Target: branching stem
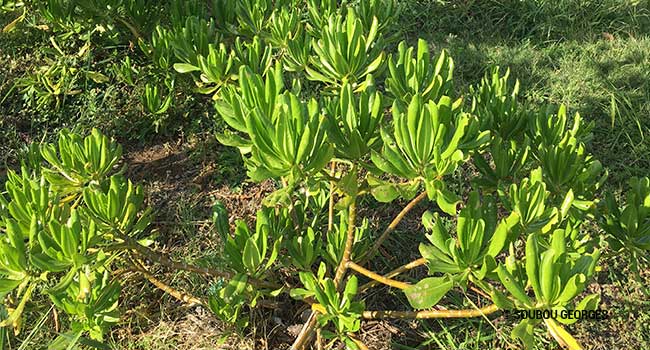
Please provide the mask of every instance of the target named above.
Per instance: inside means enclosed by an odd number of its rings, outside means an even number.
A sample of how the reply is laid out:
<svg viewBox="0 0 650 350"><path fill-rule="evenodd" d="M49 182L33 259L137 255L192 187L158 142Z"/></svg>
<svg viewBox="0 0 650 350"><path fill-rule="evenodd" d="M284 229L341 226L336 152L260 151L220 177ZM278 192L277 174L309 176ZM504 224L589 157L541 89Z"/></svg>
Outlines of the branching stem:
<svg viewBox="0 0 650 350"><path fill-rule="evenodd" d="M360 264L363 265L373 258L383 243L394 230L410 210L412 210L418 203L427 198L427 192L423 192L410 201L391 222L381 235L375 242L371 248L360 258Z"/></svg>
<svg viewBox="0 0 650 350"><path fill-rule="evenodd" d="M331 232L333 228L334 214L334 195L336 182L334 180L330 180L330 190L328 213L328 225L327 232ZM332 161L330 169L332 178L334 177L336 169L336 163Z"/></svg>
<svg viewBox="0 0 650 350"><path fill-rule="evenodd" d="M347 267L367 277L372 279L377 282L396 288L401 289L405 289L411 286L411 284L391 279L380 275L376 273L366 269L350 261L347 263Z"/></svg>
<svg viewBox="0 0 650 350"><path fill-rule="evenodd" d="M135 270L139 272L151 283L156 287L178 300L191 306L198 305L207 305L204 301L188 293L181 291L177 290L154 277L143 265L134 261L132 263Z"/></svg>
<svg viewBox="0 0 650 350"><path fill-rule="evenodd" d="M345 275L350 259L354 241L356 216L356 197L349 207L348 224L348 229L345 246L342 258L337 268L334 280L335 285L339 288ZM303 350L307 344L311 341L317 321L318 312L312 311L307 322L303 326L301 331L292 345L291 350Z"/></svg>
<svg viewBox="0 0 650 350"><path fill-rule="evenodd" d="M167 255L163 253L154 251L150 248L140 244L132 238L126 235L120 233L116 233L117 237L121 239L127 243L129 249L145 258L172 269L186 271L220 278L229 279L233 277L231 273L185 263L174 261ZM271 283L251 278L249 278L247 282L256 287L262 288L279 289L281 286Z"/></svg>
<svg viewBox="0 0 650 350"><path fill-rule="evenodd" d="M454 310L436 310L414 311L364 311L362 317L366 319L423 319L446 318L467 318L480 317L491 314L499 310L496 305L493 304L488 306L476 309Z"/></svg>
<svg viewBox="0 0 650 350"><path fill-rule="evenodd" d="M424 258L420 258L397 268L393 270L387 274L383 275L384 278L392 278L400 274L412 269L420 266L426 264L427 260ZM374 280L365 284L360 287L358 293L362 293L378 284L380 281Z"/></svg>
<svg viewBox="0 0 650 350"><path fill-rule="evenodd" d="M348 228L345 247L344 249L342 258L337 268L334 280L335 285L339 288L343 279L348 267L348 262L350 262L350 258L353 246L355 236L355 232L356 226L355 227L356 217L356 197L349 207L348 224Z"/></svg>

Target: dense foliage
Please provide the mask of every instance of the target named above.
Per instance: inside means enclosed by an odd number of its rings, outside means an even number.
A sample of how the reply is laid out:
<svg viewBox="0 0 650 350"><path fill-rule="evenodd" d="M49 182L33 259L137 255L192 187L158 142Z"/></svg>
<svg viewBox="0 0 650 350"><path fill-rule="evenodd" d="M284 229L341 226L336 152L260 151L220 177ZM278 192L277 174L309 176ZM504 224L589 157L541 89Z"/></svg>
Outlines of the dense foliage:
<svg viewBox="0 0 650 350"><path fill-rule="evenodd" d="M217 203L213 210L214 225L223 243L224 260L220 268L185 265L149 248L152 211L143 206L143 189L121 175L121 146L96 130L84 137L68 130L60 131L57 144L33 144L24 155L20 171L10 171L0 198L0 289L8 315L0 325L20 330L22 314L35 294L47 295L57 309L73 319L69 330L52 345L63 348L77 343L100 348L109 327L119 322L120 269L129 269L143 274L152 283L182 301L207 305L217 317L240 329L248 327L250 307L284 293L309 304L313 313L294 344L294 350L306 347L316 329L330 347L340 341L352 350L366 347L355 335L363 319L390 318L486 317L500 310L595 310L599 304L598 295L584 293L600 263L600 253L605 243L637 262L650 248L650 186L647 179L633 179L623 204L610 194L600 195L608 171L587 151L591 127L577 115L569 117L564 106L533 107L518 103L519 85L495 68L471 89L470 96L456 96L453 87L454 62L445 51L433 55L424 39L411 48L407 42L396 43L392 20L398 7L392 0L333 1L319 0L212 0L207 7L197 1L174 1L169 10L169 25L157 25L157 15L144 0L100 0L92 1L54 1L9 5L40 13L58 35L103 36L118 43L127 35L153 62L159 84L147 84L141 101L158 128L164 122L156 119L171 107L177 76L191 75L198 93L212 97L216 114L229 127L216 135L220 143L239 149L251 181L275 180L278 188L265 199L254 224L239 220L233 223L223 205ZM419 243L420 258L384 277L364 268L402 219L416 204L429 201L422 219L427 241ZM63 97L75 93L77 72L63 60L53 62L45 73L26 78L21 91L36 104L56 109ZM213 276L220 284L206 301L170 287L150 273L146 264L161 264L170 268ZM564 327L576 320L562 317L554 319L526 319L516 324L511 335L533 348L537 327L546 327L556 342L573 350L582 348ZM414 311L366 310L363 293L378 282L402 290ZM370 202L408 203L381 233L371 231L359 208ZM471 289L482 295L471 309L433 309L451 293ZM412 284L393 279L398 273L426 264L430 276ZM447 180L470 166L474 174L464 188L452 188ZM127 83L133 84L133 72L127 59L114 70ZM598 222L607 233L601 241L593 225ZM104 74L86 70L92 80L102 82ZM361 287L355 272L373 281Z"/></svg>

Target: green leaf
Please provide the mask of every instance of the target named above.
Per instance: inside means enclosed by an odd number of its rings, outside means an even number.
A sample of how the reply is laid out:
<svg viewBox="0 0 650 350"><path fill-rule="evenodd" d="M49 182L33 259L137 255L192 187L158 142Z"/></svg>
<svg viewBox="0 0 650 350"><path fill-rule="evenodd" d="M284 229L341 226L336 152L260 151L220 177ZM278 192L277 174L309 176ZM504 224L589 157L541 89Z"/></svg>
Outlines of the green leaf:
<svg viewBox="0 0 650 350"><path fill-rule="evenodd" d="M537 234L532 234L528 236L526 244L526 252L525 267L527 276L536 296L541 297L542 295L542 291L540 285L538 268L539 260L540 256L538 250Z"/></svg>
<svg viewBox="0 0 650 350"><path fill-rule="evenodd" d="M505 310L509 310L513 308L514 307L514 303L503 293L494 287L489 293L492 300L496 306L500 309Z"/></svg>
<svg viewBox="0 0 650 350"><path fill-rule="evenodd" d="M10 292L24 281L22 280L2 279L0 279L0 295L3 295Z"/></svg>
<svg viewBox="0 0 650 350"><path fill-rule="evenodd" d="M489 255L485 255L482 263L481 268L477 274L474 274L480 279L484 279L487 274L492 272L497 267L497 263L493 256Z"/></svg>
<svg viewBox="0 0 650 350"><path fill-rule="evenodd" d="M387 203L391 202L397 198L400 194L398 190L396 189L394 185L390 184L382 184L384 185L379 185L371 188L371 193L376 200L383 203Z"/></svg>
<svg viewBox="0 0 650 350"><path fill-rule="evenodd" d="M172 66L177 72L182 73L186 73L196 71L200 71L200 68L190 64L182 63L176 63Z"/></svg>
<svg viewBox="0 0 650 350"><path fill-rule="evenodd" d="M24 240L26 237L21 230L19 224L14 220L6 220L5 222L6 226L6 230L7 236L12 246L16 248L20 253L20 254L24 254L25 249Z"/></svg>
<svg viewBox="0 0 650 350"><path fill-rule="evenodd" d="M583 274L578 274L571 276L565 284L564 289L557 299L558 303L566 303L573 299L576 295L582 291L586 278Z"/></svg>
<svg viewBox="0 0 650 350"><path fill-rule="evenodd" d="M25 7L22 14L5 26L2 30L3 33L8 33L14 30L18 24L18 23L22 22L25 18L26 12L26 7ZM3 13L7 13L9 11L5 12L3 10ZM11 5L11 2L9 2L9 5Z"/></svg>
<svg viewBox="0 0 650 350"><path fill-rule="evenodd" d="M348 336L344 336L343 340L346 346L346 349L353 350L359 350L360 348L358 344L357 345L357 340L353 339Z"/></svg>
<svg viewBox="0 0 650 350"><path fill-rule="evenodd" d="M559 286L556 285L557 277L559 278L556 273L556 268L555 259L556 253L554 249L551 248L542 253L540 268L540 284L542 295L537 295L538 298L544 298L544 300L548 302L553 302L554 292Z"/></svg>
<svg viewBox="0 0 650 350"><path fill-rule="evenodd" d="M529 319L523 319L518 325L514 327L511 334L512 338L516 339L520 339L524 344L527 349L535 349L534 326Z"/></svg>
<svg viewBox="0 0 650 350"><path fill-rule="evenodd" d="M422 243L420 243L419 248L420 254L427 260L431 261L431 267L433 271L442 272L456 272L460 270L460 269L450 256L446 246L444 251L440 249L435 246ZM454 269L451 271L446 271L440 270L443 266L450 269Z"/></svg>
<svg viewBox="0 0 650 350"><path fill-rule="evenodd" d="M598 306L600 303L600 296L597 294L591 294L585 297L576 305L575 310L596 310Z"/></svg>
<svg viewBox="0 0 650 350"><path fill-rule="evenodd" d="M30 261L33 266L42 271L55 272L61 272L66 270L70 267L72 263L68 261L67 262L63 262L54 259L43 253L30 254Z"/></svg>
<svg viewBox="0 0 650 350"><path fill-rule="evenodd" d="M338 188L345 194L352 197L356 197L358 190L358 185L357 172L353 171L344 176L337 184Z"/></svg>
<svg viewBox="0 0 650 350"><path fill-rule="evenodd" d="M569 189L561 205L560 210L560 216L562 219L565 218L568 213L569 210L573 203L574 199L574 194L572 189Z"/></svg>
<svg viewBox="0 0 650 350"><path fill-rule="evenodd" d="M83 334L83 329L78 331L71 331L64 333L58 335L48 346L47 350L65 350L74 349L79 340Z"/></svg>
<svg viewBox="0 0 650 350"><path fill-rule="evenodd" d="M277 205L288 205L291 201L291 195L294 189L294 186L288 186L277 190L268 195L262 200L262 204L267 207L274 207Z"/></svg>
<svg viewBox="0 0 650 350"><path fill-rule="evenodd" d="M437 180L433 180L429 181L425 180L424 185L425 183L425 190L429 199L433 200L437 198L437 190L440 182Z"/></svg>
<svg viewBox="0 0 650 350"><path fill-rule="evenodd" d="M256 243L253 239L248 239L244 247L243 256L243 264L251 273L255 273L260 264L262 260L261 254L259 249Z"/></svg>
<svg viewBox="0 0 650 350"><path fill-rule="evenodd" d="M346 195L338 201L335 206L335 209L340 210L344 210L348 208L355 200L355 197L349 196L350 195Z"/></svg>
<svg viewBox="0 0 650 350"><path fill-rule="evenodd" d="M412 307L416 309L426 309L436 305L453 286L453 281L447 276L443 277L431 277L423 279L416 284L408 288L403 290Z"/></svg>
<svg viewBox="0 0 650 350"><path fill-rule="evenodd" d="M519 222L519 216L516 212L512 212L509 216L501 221L497 227L492 237L488 248L487 255L494 257L496 257L502 250L515 225Z"/></svg>
<svg viewBox="0 0 650 350"><path fill-rule="evenodd" d="M94 306L97 311L103 311L110 308L117 300L118 297L121 290L121 284L117 281L115 281L110 284L102 289L100 294L97 298L95 302Z"/></svg>
<svg viewBox="0 0 650 350"><path fill-rule="evenodd" d="M295 289L291 289L289 293L291 298L302 300L308 297L310 297L314 296L314 292L313 291L301 288L293 288Z"/></svg>
<svg viewBox="0 0 650 350"><path fill-rule="evenodd" d="M23 294L21 300L13 311L9 315L9 317L5 319L0 322L0 327L5 327L11 325L20 318L24 310L27 303L31 298L33 290L39 282L32 281L27 288Z"/></svg>
<svg viewBox="0 0 650 350"><path fill-rule="evenodd" d="M47 290L48 295L49 294L57 294L63 292L73 281L77 273L77 269L73 268L68 271L68 272L65 276L60 279L59 283L52 287Z"/></svg>
<svg viewBox="0 0 650 350"><path fill-rule="evenodd" d="M278 238L273 244L272 248L271 253L267 262L266 261L265 269L267 269L267 271L276 260L277 259L282 241L282 237Z"/></svg>
<svg viewBox="0 0 650 350"><path fill-rule="evenodd" d="M526 294L523 287L506 269L503 265L499 265L496 270L499 278L501 282L511 295L515 297L517 300L526 305L530 305L531 303L529 298Z"/></svg>
<svg viewBox="0 0 650 350"><path fill-rule="evenodd" d="M227 237L229 237L230 233L228 212L223 203L219 201L213 205L212 210L213 214L212 215L212 219L214 224L217 231L225 241Z"/></svg>
<svg viewBox="0 0 650 350"><path fill-rule="evenodd" d="M351 298L356 295L358 287L358 281L356 277L357 276L352 276L347 280L343 295Z"/></svg>
<svg viewBox="0 0 650 350"><path fill-rule="evenodd" d="M455 217L456 213L456 205L460 202L460 198L454 193L445 189L437 189L436 201L440 208L446 213Z"/></svg>

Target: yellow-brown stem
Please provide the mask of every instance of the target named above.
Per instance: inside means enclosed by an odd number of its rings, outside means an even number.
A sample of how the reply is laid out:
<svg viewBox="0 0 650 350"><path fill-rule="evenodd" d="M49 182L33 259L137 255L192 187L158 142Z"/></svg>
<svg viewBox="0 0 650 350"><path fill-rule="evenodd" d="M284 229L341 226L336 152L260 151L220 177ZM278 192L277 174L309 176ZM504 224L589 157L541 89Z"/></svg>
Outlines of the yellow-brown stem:
<svg viewBox="0 0 650 350"><path fill-rule="evenodd" d="M426 192L423 192L410 201L391 222L381 235L373 245L360 259L360 264L363 265L373 258L383 243L394 230L401 221L409 211L413 209L416 205L427 197Z"/></svg>
<svg viewBox="0 0 650 350"><path fill-rule="evenodd" d="M316 326L317 322L317 318L318 312L312 311L307 321L303 326L299 334L292 345L291 350L303 350L307 345L311 339L313 335L314 331L314 327Z"/></svg>
<svg viewBox="0 0 650 350"><path fill-rule="evenodd" d="M335 285L339 287L344 277L351 254L353 246L355 235L356 209L356 197L349 207L348 224L348 230L346 239L346 243L344 249L342 258L337 268L334 280Z"/></svg>
<svg viewBox="0 0 650 350"><path fill-rule="evenodd" d="M319 327L316 331L316 349L319 350L323 350L323 344L322 339L321 330Z"/></svg>
<svg viewBox="0 0 650 350"><path fill-rule="evenodd" d="M82 196L80 193L79 195L71 207L71 209L75 209L79 204L82 198Z"/></svg>
<svg viewBox="0 0 650 350"><path fill-rule="evenodd" d="M122 234L118 234L118 238L122 239L127 243L129 248L145 258L165 266L176 270L180 270L192 272L205 275L210 275L216 277L220 277L228 279L232 277L230 273L188 264L180 262L174 261L166 254L159 252L140 244L130 237Z"/></svg>
<svg viewBox="0 0 650 350"><path fill-rule="evenodd" d="M148 247L142 245L132 238L126 235L120 233L116 233L117 237L125 241L130 249L145 258L162 265L175 270L179 270L228 279L232 278L232 274L224 271L219 271L214 269L202 267L174 261L165 254L163 253L157 252ZM280 289L278 285L264 281L249 278L248 281L251 285L261 288Z"/></svg>
<svg viewBox="0 0 650 350"><path fill-rule="evenodd" d="M54 328L55 332L59 332L60 330L60 326L58 314L57 309L53 307L52 309L53 313Z"/></svg>
<svg viewBox="0 0 650 350"><path fill-rule="evenodd" d="M491 297L483 291L477 287L471 286L470 289L471 290L484 297L488 299L492 298Z"/></svg>
<svg viewBox="0 0 650 350"><path fill-rule="evenodd" d="M420 258L409 263L399 267L393 270L387 274L383 275L383 277L388 278L392 278L404 272L422 265L426 264L427 260L424 258ZM358 293L363 293L368 289L373 287L379 283L376 279L361 286Z"/></svg>
<svg viewBox="0 0 650 350"><path fill-rule="evenodd" d="M479 317L491 314L499 310L496 305L492 305L476 309L456 310L437 310L415 311L364 311L362 317L366 319L422 319L445 318L466 318Z"/></svg>
<svg viewBox="0 0 650 350"><path fill-rule="evenodd" d="M347 263L347 267L359 273L380 283L396 288L401 289L405 289L411 286L410 284L385 277L364 268L350 261Z"/></svg>
<svg viewBox="0 0 650 350"><path fill-rule="evenodd" d="M347 264L350 259L351 253L353 247L355 231L356 211L356 197L349 208L348 223L348 229L345 247L341 261L337 268L334 280L335 285L339 287L345 275L347 268ZM292 345L291 350L303 350L305 347L311 340L314 334L314 329L316 325L318 313L316 311L312 311L307 322L303 326L301 331Z"/></svg>
<svg viewBox="0 0 650 350"><path fill-rule="evenodd" d="M140 266L136 266L136 270L142 274L147 280L155 286L176 299L191 306L196 305L205 305L206 303L200 299L188 293L181 291L177 290L161 281L156 278L150 273L141 265Z"/></svg>
<svg viewBox="0 0 650 350"><path fill-rule="evenodd" d="M330 192L328 214L328 225L327 232L331 231L333 227L334 215L334 195L335 185L336 185L335 181L331 180L330 183ZM334 177L336 168L336 163L332 161L330 166L331 176Z"/></svg>
<svg viewBox="0 0 650 350"><path fill-rule="evenodd" d="M134 37L136 38L138 42L143 40L143 38L142 36L133 24L122 18L118 17L117 16L117 20L127 27L131 32Z"/></svg>

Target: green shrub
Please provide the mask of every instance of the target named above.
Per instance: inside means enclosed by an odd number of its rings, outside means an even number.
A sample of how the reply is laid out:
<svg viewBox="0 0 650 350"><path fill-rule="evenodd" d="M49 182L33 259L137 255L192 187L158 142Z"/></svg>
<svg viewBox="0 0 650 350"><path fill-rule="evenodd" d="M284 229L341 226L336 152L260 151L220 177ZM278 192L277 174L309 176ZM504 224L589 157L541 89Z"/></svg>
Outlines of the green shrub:
<svg viewBox="0 0 650 350"><path fill-rule="evenodd" d="M392 0L351 2L323 1L213 1L211 11L202 10L198 2L173 2L169 27L157 26L150 44L141 43L159 70L191 75L198 93L210 95L227 128L216 137L222 143L239 149L251 181L275 180L278 188L265 198L252 226L239 219L231 229L226 209L218 202L213 209L214 224L223 241L224 264L218 269L176 262L146 246L153 214L144 207L144 191L118 171L121 147L94 129L87 138L65 130L60 133L57 144L34 145L20 172L10 172L0 202L0 293L11 296L2 326L17 325L35 292L46 296L72 320L70 331L56 340L57 344L79 342L98 345L111 325L120 321L117 303L121 287L116 270L127 267L182 302L207 305L216 316L240 329L250 326L249 314L259 302L285 293L310 305L312 313L292 348L304 349L317 328L332 348L339 341L352 350L366 348L355 335L364 319L391 318L477 318L508 310L592 310L598 307L598 296L581 294L594 276L603 246L589 235L594 218L606 229L610 245L639 257L648 249L649 179L633 180L623 209L608 194L603 207L598 196L608 172L587 150L590 129L577 114L570 122L565 106L541 108L519 104L518 85L494 68L470 92L469 104L453 95L453 60L444 52L432 57L425 41L419 40L416 49L402 41L393 55L387 55L388 22L395 4ZM428 206L422 218L427 240L418 245L421 257L384 276L365 268L400 222L418 204ZM174 289L151 273L144 262L213 277L216 281L206 300ZM512 334L530 348L535 344L535 327L545 326L558 343L574 350L582 347L563 327L575 320L561 319L525 320L515 325ZM379 283L401 290L413 310L368 310L363 292ZM409 201L383 232L376 232L362 207L376 201L398 206L398 199ZM64 28L75 27L77 6L54 2L42 9L45 17ZM148 113L159 116L170 108L173 89L164 97L155 85L147 84L142 99ZM475 290L472 309L453 304L444 311L431 308L452 301L451 294ZM395 278L397 274L427 264L429 276L412 284ZM118 6L135 19L143 17L143 2L131 1ZM461 170L473 177L464 186L454 186L454 178ZM353 272L371 280L363 286Z"/></svg>

